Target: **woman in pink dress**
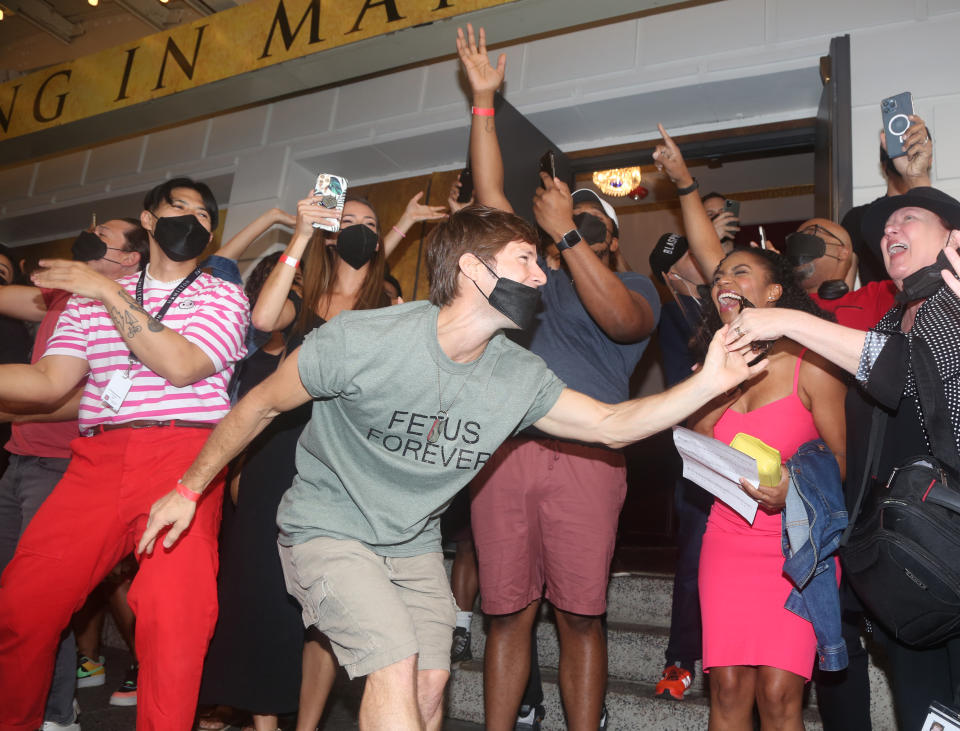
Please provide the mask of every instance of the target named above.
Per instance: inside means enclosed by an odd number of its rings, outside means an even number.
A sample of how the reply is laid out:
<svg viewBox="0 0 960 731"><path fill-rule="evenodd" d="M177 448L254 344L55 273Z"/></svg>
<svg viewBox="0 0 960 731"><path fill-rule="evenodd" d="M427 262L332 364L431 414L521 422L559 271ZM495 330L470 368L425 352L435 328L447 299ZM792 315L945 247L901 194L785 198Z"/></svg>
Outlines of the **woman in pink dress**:
<svg viewBox="0 0 960 731"><path fill-rule="evenodd" d="M783 608L793 584L782 574L781 517L789 479L784 467L780 484L775 487L754 486L742 479L743 488L760 505L752 525L719 500L714 503L703 540L699 578L703 624L703 666L710 674L710 731L753 729L753 705L757 704L763 729L802 730L802 700L804 685L811 677L816 653L816 640L812 624ZM738 432L748 433L779 450L784 465L803 443L821 437L835 454L843 474L845 442L844 401L846 387L833 365L789 340L780 338L768 351L769 365L765 371L691 420L695 429L728 444ZM735 318L743 306L796 308L826 317L798 285L791 265L783 256L761 249L739 249L726 256L716 269L704 330L709 334Z"/></svg>

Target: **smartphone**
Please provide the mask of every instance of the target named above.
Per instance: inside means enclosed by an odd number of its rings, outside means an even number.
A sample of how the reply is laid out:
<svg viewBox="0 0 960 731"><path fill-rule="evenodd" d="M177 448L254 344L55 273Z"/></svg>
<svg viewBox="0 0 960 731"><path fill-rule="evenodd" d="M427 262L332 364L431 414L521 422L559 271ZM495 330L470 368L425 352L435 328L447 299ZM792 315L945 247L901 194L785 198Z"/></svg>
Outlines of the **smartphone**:
<svg viewBox="0 0 960 731"><path fill-rule="evenodd" d="M733 214L734 218L739 221L740 213L740 203L741 202L729 199L726 199L724 203L724 210Z"/></svg>
<svg viewBox="0 0 960 731"><path fill-rule="evenodd" d="M891 159L905 155L906 151L903 146L903 137L911 123L908 116L914 113L912 95L909 91L883 99L880 105L887 150L887 154Z"/></svg>
<svg viewBox="0 0 960 731"><path fill-rule="evenodd" d="M552 178L550 179L557 177L556 168L556 158L553 150L547 150L541 157L539 161L539 171L547 174ZM543 181L540 180L541 187L543 187Z"/></svg>
<svg viewBox="0 0 960 731"><path fill-rule="evenodd" d="M767 240L765 234L764 228L761 224L759 227L758 225L760 240L760 244L762 249L767 249Z"/></svg>
<svg viewBox="0 0 960 731"><path fill-rule="evenodd" d="M459 181L461 185L457 199L457 203L468 203L473 195L474 187L472 177L472 172L470 167L466 167L459 173Z"/></svg>
<svg viewBox="0 0 960 731"><path fill-rule="evenodd" d="M342 211L344 206L347 188L347 179L338 175L319 173L314 188L314 195L322 198L319 204L325 208ZM340 228L338 220L331 224L314 223L312 227L336 233Z"/></svg>

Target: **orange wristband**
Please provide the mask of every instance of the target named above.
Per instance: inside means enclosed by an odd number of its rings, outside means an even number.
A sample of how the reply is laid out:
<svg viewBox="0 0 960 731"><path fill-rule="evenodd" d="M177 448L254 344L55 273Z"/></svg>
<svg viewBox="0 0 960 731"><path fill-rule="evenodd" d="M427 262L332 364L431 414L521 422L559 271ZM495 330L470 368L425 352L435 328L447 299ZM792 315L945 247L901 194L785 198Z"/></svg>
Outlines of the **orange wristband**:
<svg viewBox="0 0 960 731"><path fill-rule="evenodd" d="M194 503L198 502L202 495L202 493L198 493L189 489L178 479L176 486L176 490L178 494Z"/></svg>
<svg viewBox="0 0 960 731"><path fill-rule="evenodd" d="M495 111L494 108L485 108L473 106L472 109L472 114L478 116L487 116L491 117L495 115Z"/></svg>

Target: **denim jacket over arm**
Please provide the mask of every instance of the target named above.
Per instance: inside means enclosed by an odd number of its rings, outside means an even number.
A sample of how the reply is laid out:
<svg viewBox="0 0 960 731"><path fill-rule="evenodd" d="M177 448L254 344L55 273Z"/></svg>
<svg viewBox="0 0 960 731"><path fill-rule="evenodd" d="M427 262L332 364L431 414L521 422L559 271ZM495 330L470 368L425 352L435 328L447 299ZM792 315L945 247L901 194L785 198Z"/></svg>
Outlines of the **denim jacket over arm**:
<svg viewBox="0 0 960 731"><path fill-rule="evenodd" d="M782 522L782 550L785 557L784 572L795 586L784 605L786 609L812 622L817 640L818 665L821 670L830 671L842 670L848 665L848 654L841 632L841 611L834 554L848 521L838 465L832 453L822 440L813 440L802 445L788 462L790 481Z"/></svg>

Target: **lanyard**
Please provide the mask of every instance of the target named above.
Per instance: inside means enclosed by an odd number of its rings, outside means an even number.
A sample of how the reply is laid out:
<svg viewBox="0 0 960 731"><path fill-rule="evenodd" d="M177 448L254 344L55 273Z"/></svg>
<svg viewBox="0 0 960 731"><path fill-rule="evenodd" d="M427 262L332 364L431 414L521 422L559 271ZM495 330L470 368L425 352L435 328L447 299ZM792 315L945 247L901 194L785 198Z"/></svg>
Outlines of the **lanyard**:
<svg viewBox="0 0 960 731"><path fill-rule="evenodd" d="M156 321L160 322L176 299L199 277L202 271L198 266L185 278L176 287L170 294L158 313L153 317ZM143 295L146 267L141 272L136 288L135 293L137 303L145 312ZM129 355L130 366L140 362L136 355L131 351Z"/></svg>

